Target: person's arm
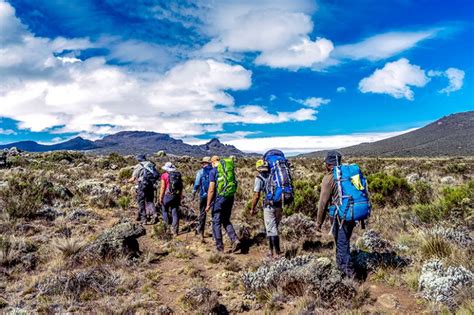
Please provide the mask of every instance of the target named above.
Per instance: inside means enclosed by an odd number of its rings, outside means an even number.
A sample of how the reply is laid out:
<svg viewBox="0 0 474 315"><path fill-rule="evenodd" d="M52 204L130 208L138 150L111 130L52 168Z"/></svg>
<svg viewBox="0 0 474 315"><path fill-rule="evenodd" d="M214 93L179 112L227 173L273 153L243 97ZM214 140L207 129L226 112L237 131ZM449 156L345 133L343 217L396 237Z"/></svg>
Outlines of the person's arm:
<svg viewBox="0 0 474 315"><path fill-rule="evenodd" d="M133 171L132 174L132 175L128 180L128 181L126 182L131 183L135 182L138 178L140 170L140 167L138 166L136 166Z"/></svg>
<svg viewBox="0 0 474 315"><path fill-rule="evenodd" d="M257 213L256 212L256 208L260 198L260 192L254 192L253 196L251 212L253 214Z"/></svg>
<svg viewBox="0 0 474 315"><path fill-rule="evenodd" d="M210 209L214 198L216 182L212 181L211 181L209 185L207 200L206 212L208 212Z"/></svg>
<svg viewBox="0 0 474 315"><path fill-rule="evenodd" d="M201 179L203 175L203 171L202 169L197 172L192 193L193 193L193 200L195 197L196 193L200 187L201 183Z"/></svg>
<svg viewBox="0 0 474 315"><path fill-rule="evenodd" d="M164 197L166 188L166 183L164 179L162 178L160 182L160 197L159 199L161 204L163 204Z"/></svg>
<svg viewBox="0 0 474 315"><path fill-rule="evenodd" d="M324 222L326 215L328 206L330 202L331 198L332 185L331 184L331 177L326 175L327 176L324 176L322 181L320 197L318 206L317 221L317 228L320 230Z"/></svg>

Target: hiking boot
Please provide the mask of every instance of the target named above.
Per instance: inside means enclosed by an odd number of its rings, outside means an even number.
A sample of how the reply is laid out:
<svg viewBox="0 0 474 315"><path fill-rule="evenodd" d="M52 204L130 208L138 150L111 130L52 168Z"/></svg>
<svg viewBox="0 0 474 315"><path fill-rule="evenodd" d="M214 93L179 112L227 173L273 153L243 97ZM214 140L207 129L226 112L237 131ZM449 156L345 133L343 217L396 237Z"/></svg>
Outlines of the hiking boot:
<svg viewBox="0 0 474 315"><path fill-rule="evenodd" d="M200 238L201 243L204 244L206 243L204 235L201 235Z"/></svg>
<svg viewBox="0 0 474 315"><path fill-rule="evenodd" d="M237 240L233 242L232 245L230 252L233 253L238 252L236 251L240 250L240 248L241 242L239 240Z"/></svg>
<svg viewBox="0 0 474 315"><path fill-rule="evenodd" d="M151 220L151 224L153 225L157 224L159 220L157 216L154 216Z"/></svg>

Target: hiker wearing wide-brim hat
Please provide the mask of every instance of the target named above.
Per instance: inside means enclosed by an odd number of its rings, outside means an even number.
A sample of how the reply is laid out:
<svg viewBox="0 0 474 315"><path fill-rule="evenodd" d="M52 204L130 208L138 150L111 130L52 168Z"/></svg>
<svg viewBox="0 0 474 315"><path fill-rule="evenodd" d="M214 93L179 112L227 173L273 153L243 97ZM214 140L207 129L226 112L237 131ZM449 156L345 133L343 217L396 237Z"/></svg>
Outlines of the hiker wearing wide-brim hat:
<svg viewBox="0 0 474 315"><path fill-rule="evenodd" d="M198 191L199 191L199 210L200 208L198 227L197 225L196 233L200 234L202 243L204 241L205 235L206 213L207 197L209 186L209 176L211 169L212 171L211 158L209 157L204 157L200 162L202 167L196 174L193 190L193 200L194 200Z"/></svg>
<svg viewBox="0 0 474 315"><path fill-rule="evenodd" d="M180 206L183 194L183 183L181 173L177 171L177 168L170 162L166 162L162 168L165 172L161 175L160 201L162 208L162 214L165 224L171 225L175 235L177 235L179 231L179 206Z"/></svg>

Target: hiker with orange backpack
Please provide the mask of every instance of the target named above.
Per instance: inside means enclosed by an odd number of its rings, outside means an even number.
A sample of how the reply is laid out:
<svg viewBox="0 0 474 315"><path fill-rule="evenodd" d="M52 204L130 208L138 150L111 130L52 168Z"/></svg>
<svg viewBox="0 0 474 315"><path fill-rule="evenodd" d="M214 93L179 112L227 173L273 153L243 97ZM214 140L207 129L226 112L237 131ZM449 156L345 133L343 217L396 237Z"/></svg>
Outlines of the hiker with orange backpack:
<svg viewBox="0 0 474 315"><path fill-rule="evenodd" d="M219 253L224 251L224 247L221 226L225 228L226 232L232 243L231 252L235 252L240 249L240 240L239 240L232 224L230 221L234 199L237 188L237 182L235 176L234 160L230 158L221 159L217 156L212 156L211 161L213 168L210 172L209 177L209 188L207 196L207 201L206 212L211 211L212 217L212 227L213 237L216 243L216 249Z"/></svg>
<svg viewBox="0 0 474 315"><path fill-rule="evenodd" d="M320 231L328 212L332 225L331 231L335 240L336 246L336 260L338 268L346 277L352 278L355 276L350 254L350 239L356 222L360 221L364 228L364 220L370 216L371 206L369 200L366 180L361 171L358 165L354 164L349 165L341 164L342 156L338 151L328 151L325 160L327 174L323 177L317 216L318 231Z"/></svg>

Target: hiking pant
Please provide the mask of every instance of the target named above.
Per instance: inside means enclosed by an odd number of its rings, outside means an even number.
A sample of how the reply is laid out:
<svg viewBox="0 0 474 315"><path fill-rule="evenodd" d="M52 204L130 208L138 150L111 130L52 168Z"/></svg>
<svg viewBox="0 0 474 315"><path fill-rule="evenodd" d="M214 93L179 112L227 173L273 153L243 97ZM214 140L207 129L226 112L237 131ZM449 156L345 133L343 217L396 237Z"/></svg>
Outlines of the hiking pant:
<svg viewBox="0 0 474 315"><path fill-rule="evenodd" d="M155 188L151 185L147 185L139 184L137 190L137 201L138 207L139 213L138 211L138 216L140 220L146 220L147 216L156 215L156 210L154 204L155 192Z"/></svg>
<svg viewBox="0 0 474 315"><path fill-rule="evenodd" d="M233 243L238 239L235 231L230 221L231 213L234 201L234 197L227 198L219 196L217 196L213 206L212 213L212 227L213 235L216 245L217 250L222 251L224 247L222 236L221 225L225 228L228 236Z"/></svg>
<svg viewBox="0 0 474 315"><path fill-rule="evenodd" d="M178 234L179 228L179 212L178 214L180 202L179 196L174 196L168 195L166 194L163 201L162 210L162 214L164 222L169 225L170 225L171 223L174 234Z"/></svg>
<svg viewBox="0 0 474 315"><path fill-rule="evenodd" d="M282 209L280 208L274 207L270 205L268 205L263 208L264 221L266 232L266 236L268 237L277 236L279 235L278 231L278 227L282 217Z"/></svg>
<svg viewBox="0 0 474 315"><path fill-rule="evenodd" d="M355 222L349 221L344 221L341 225L337 219L334 219L333 224L333 228L332 232L335 240L336 246L336 260L338 268L346 276L351 278L354 276L354 272L353 265L351 260L350 251L350 240L353 230L355 226Z"/></svg>
<svg viewBox="0 0 474 315"><path fill-rule="evenodd" d="M206 212L205 210L207 206L207 197L201 197L200 200L199 211L200 209L199 216L199 220L197 230L199 234L204 235L205 230L206 218Z"/></svg>

